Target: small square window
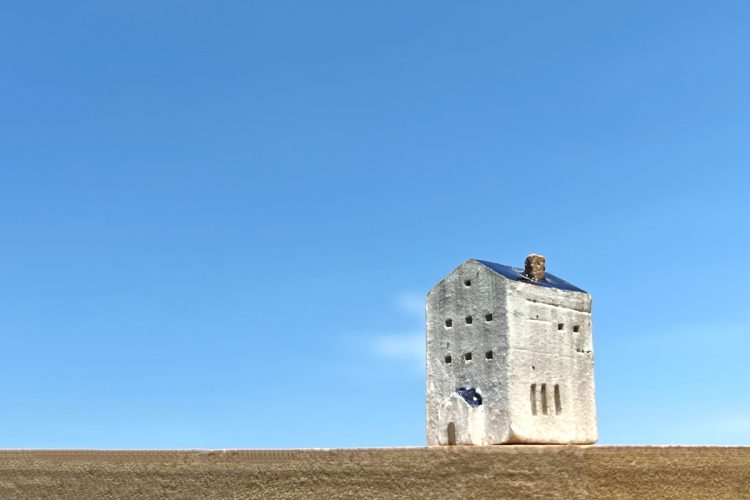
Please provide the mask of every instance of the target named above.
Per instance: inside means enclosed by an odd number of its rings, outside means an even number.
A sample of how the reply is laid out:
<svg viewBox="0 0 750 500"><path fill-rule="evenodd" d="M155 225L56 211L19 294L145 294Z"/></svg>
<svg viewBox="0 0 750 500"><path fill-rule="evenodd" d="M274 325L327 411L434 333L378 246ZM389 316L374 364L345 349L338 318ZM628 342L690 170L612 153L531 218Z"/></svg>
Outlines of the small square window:
<svg viewBox="0 0 750 500"><path fill-rule="evenodd" d="M486 359L488 360L492 360L493 358L493 351L487 351L485 354Z"/></svg>
<svg viewBox="0 0 750 500"><path fill-rule="evenodd" d="M449 318L445 320L445 325L446 327L451 328L452 326L452 319Z"/></svg>
<svg viewBox="0 0 750 500"><path fill-rule="evenodd" d="M467 316L465 319L466 324L472 324L473 321L472 316Z"/></svg>
<svg viewBox="0 0 750 500"><path fill-rule="evenodd" d="M573 327L573 331L577 333L578 331L579 333L579 327L580 329L579 325L576 325Z"/></svg>
<svg viewBox="0 0 750 500"><path fill-rule="evenodd" d="M464 285L468 287L471 286L471 280L465 280L464 283Z"/></svg>
<svg viewBox="0 0 750 500"><path fill-rule="evenodd" d="M464 357L465 361L471 361L472 359L472 353L470 352L466 353L465 352Z"/></svg>
<svg viewBox="0 0 750 500"><path fill-rule="evenodd" d="M450 355L446 355L445 358L445 363L448 364L452 363L452 357Z"/></svg>
<svg viewBox="0 0 750 500"><path fill-rule="evenodd" d="M558 323L557 325L557 329L559 330L563 330L564 324L562 323Z"/></svg>
<svg viewBox="0 0 750 500"><path fill-rule="evenodd" d="M493 320L493 316L492 313L486 313L484 317L487 322L488 320L488 322Z"/></svg>

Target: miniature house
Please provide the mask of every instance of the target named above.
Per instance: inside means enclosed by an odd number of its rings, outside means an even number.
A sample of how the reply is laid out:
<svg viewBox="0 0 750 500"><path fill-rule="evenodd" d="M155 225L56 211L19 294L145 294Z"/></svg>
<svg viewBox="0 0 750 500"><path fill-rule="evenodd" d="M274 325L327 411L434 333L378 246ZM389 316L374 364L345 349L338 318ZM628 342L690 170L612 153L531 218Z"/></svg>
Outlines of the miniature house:
<svg viewBox="0 0 750 500"><path fill-rule="evenodd" d="M596 419L590 294L545 271L545 257L533 254L526 258L525 270L473 259L463 263L430 290L426 300L427 339L426 344L427 386L426 415L428 445L528 443L555 443L588 444L596 442L598 436Z"/></svg>

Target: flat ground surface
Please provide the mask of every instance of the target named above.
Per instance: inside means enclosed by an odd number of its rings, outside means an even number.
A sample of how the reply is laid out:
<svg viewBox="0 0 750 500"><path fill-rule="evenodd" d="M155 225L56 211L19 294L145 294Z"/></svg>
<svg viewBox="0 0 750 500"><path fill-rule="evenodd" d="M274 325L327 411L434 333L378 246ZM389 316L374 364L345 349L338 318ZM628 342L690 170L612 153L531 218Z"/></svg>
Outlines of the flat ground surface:
<svg viewBox="0 0 750 500"><path fill-rule="evenodd" d="M0 498L299 498L620 498L750 498L750 447L667 447L495 446L480 447L270 451L0 451Z"/></svg>

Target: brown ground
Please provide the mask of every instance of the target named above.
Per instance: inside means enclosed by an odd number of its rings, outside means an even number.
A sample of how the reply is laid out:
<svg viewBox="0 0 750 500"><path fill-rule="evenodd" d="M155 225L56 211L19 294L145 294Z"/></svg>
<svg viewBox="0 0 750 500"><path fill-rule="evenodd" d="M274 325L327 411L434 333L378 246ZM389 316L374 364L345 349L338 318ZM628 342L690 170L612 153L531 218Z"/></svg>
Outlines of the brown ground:
<svg viewBox="0 0 750 500"><path fill-rule="evenodd" d="M285 451L237 451L215 452L190 451L124 452L92 451L0 451L0 499L13 498L331 498L624 498L733 499L750 498L750 447L652 447L497 446L475 447Z"/></svg>

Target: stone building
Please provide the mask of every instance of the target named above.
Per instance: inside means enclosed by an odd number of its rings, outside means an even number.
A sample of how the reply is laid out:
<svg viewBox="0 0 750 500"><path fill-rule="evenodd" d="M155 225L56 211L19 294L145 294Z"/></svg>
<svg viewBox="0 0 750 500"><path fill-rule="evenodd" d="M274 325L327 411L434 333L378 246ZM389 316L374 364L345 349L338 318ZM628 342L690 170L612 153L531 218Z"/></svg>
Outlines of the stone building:
<svg viewBox="0 0 750 500"><path fill-rule="evenodd" d="M426 298L427 341L426 345L427 385L426 416L428 445L470 444L481 445L512 443L560 443L591 444L598 439L596 416L591 317L591 295L545 271L545 257L533 254L526 258L525 270L475 259L467 260L431 289Z"/></svg>

